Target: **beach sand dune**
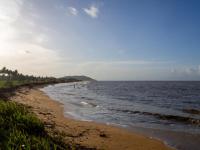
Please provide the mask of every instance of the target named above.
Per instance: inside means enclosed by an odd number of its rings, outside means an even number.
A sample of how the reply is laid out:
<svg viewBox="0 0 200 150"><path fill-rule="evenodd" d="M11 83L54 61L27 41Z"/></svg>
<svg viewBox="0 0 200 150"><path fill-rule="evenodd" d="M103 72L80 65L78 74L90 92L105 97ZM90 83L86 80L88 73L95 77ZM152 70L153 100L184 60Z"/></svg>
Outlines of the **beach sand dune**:
<svg viewBox="0 0 200 150"><path fill-rule="evenodd" d="M34 89L29 89L25 88L19 90L14 97L11 98L11 100L27 105L45 124L47 131L49 131L49 134L56 134L56 132L62 133L63 136L66 143L74 143L91 148L101 149L108 150L168 150L172 149L168 147L160 141L141 135L130 132L120 128L106 125L93 122L82 121L74 120L69 117L65 117L63 113L64 109L62 104L58 102L52 100L40 90L36 88Z"/></svg>

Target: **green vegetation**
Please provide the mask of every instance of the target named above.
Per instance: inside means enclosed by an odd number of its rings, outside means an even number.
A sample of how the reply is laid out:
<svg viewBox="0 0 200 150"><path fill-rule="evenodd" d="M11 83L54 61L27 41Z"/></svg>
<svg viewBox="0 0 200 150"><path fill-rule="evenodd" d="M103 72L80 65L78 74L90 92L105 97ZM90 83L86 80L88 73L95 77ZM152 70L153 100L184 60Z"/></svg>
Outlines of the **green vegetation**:
<svg viewBox="0 0 200 150"><path fill-rule="evenodd" d="M47 77L40 77L42 76L37 77L32 75L24 75L20 73L16 70L13 71L8 69L5 67L3 67L0 71L0 90L3 89L5 89L17 87L24 85L38 85L45 84L62 83L70 82L87 81L92 80L91 78L83 76L73 76L68 78L68 77L61 78Z"/></svg>
<svg viewBox="0 0 200 150"><path fill-rule="evenodd" d="M45 130L44 125L34 114L29 112L26 106L21 105L14 102L0 100L0 150L14 150L18 149L27 150L33 149L34 150L46 150L53 149L51 150L62 149L66 149L66 145L63 143L61 138L57 138L49 136ZM0 71L0 98L4 94L7 89L7 93L12 91L8 89L12 89L24 85L33 85L50 83L54 83L58 82L56 78L50 77L37 77L20 74L17 70L13 71L8 69L4 67Z"/></svg>
<svg viewBox="0 0 200 150"><path fill-rule="evenodd" d="M4 67L0 71L0 129L0 150L55 150L78 149L83 149L78 145L68 144L64 144L62 135L58 133L49 135L45 128L44 123L39 120L34 114L29 112L27 107L23 105L18 104L14 102L1 100L2 98L5 99L9 98L6 93L11 94L13 90L19 87L24 86L30 86L46 84L51 84L63 82L74 82L72 81L64 81L51 77L38 77L20 74L17 70L13 71L8 69Z"/></svg>
<svg viewBox="0 0 200 150"><path fill-rule="evenodd" d="M56 140L48 135L45 131L44 126L44 125L34 114L30 113L26 107L13 102L4 101L0 101L0 148L11 150L18 149L27 149L25 150L34 149L40 150L59 149L66 149L65 145L60 141Z"/></svg>
<svg viewBox="0 0 200 150"><path fill-rule="evenodd" d="M25 84L25 83L21 81L19 81L15 80L17 81L12 80L14 81L0 80L0 88L9 88L19 86Z"/></svg>
<svg viewBox="0 0 200 150"><path fill-rule="evenodd" d="M19 74L17 70L15 70L13 71L8 69L5 67L3 67L0 71L0 89L12 88L15 87L23 85L32 84L39 84L52 83L56 83L61 81L53 77L36 77L32 75L31 76L27 75L24 75L20 73Z"/></svg>
<svg viewBox="0 0 200 150"><path fill-rule="evenodd" d="M89 77L85 76L67 76L60 78L60 80L67 81L71 80L74 81L95 81L95 80Z"/></svg>

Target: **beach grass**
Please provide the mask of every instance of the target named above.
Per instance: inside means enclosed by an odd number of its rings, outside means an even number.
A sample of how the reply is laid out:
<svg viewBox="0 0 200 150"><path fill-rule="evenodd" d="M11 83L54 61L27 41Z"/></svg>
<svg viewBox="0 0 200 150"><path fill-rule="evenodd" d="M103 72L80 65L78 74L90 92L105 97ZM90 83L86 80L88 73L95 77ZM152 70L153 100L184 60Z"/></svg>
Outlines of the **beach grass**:
<svg viewBox="0 0 200 150"><path fill-rule="evenodd" d="M26 86L28 87L32 87L40 85L60 83L64 81L53 77L37 77L26 75L20 74L17 70L13 71L8 69L4 67L4 68L0 70L0 146L0 150L54 150L80 149L84 149L80 146L72 143L64 143L64 137L59 133L54 134L54 130L49 131L45 125L35 114L31 113L29 108L27 106L8 100L9 98L16 90ZM68 82L67 80L63 82ZM6 99L2 101L1 99Z"/></svg>
<svg viewBox="0 0 200 150"><path fill-rule="evenodd" d="M0 100L0 148L11 150L14 149L27 149L25 150L34 149L40 150L59 149L67 149L65 145L60 141L51 137L47 134L45 130L44 125L33 113L30 113L26 107L22 105L20 105L14 102L4 101Z"/></svg>
<svg viewBox="0 0 200 150"><path fill-rule="evenodd" d="M1 80L0 83L0 88L9 88L22 84L18 81L11 81Z"/></svg>

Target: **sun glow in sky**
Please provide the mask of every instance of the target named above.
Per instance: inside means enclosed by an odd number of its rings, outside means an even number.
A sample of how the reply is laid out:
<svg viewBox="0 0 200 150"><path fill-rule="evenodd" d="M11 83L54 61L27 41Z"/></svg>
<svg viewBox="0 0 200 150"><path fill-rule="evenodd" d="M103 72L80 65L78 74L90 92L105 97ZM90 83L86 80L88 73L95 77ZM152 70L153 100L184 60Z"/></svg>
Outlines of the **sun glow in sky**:
<svg viewBox="0 0 200 150"><path fill-rule="evenodd" d="M21 72L26 74L59 76L72 75L87 75L99 80L200 80L200 8L200 2L196 0L186 1L188 0L150 0L124 0L123 2L120 0L24 0L0 0L0 67L5 66L12 69L17 69Z"/></svg>

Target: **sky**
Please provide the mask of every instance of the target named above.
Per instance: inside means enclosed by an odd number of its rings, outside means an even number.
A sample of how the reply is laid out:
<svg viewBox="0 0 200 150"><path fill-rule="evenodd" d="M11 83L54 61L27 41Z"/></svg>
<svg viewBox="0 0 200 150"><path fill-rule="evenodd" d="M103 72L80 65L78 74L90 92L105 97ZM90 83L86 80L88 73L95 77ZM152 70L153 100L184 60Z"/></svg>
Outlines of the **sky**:
<svg viewBox="0 0 200 150"><path fill-rule="evenodd" d="M200 80L200 0L98 0L0 0L0 67L5 66L12 69L18 69L21 73L45 76L52 76L59 77L69 75L86 75L99 80Z"/></svg>

